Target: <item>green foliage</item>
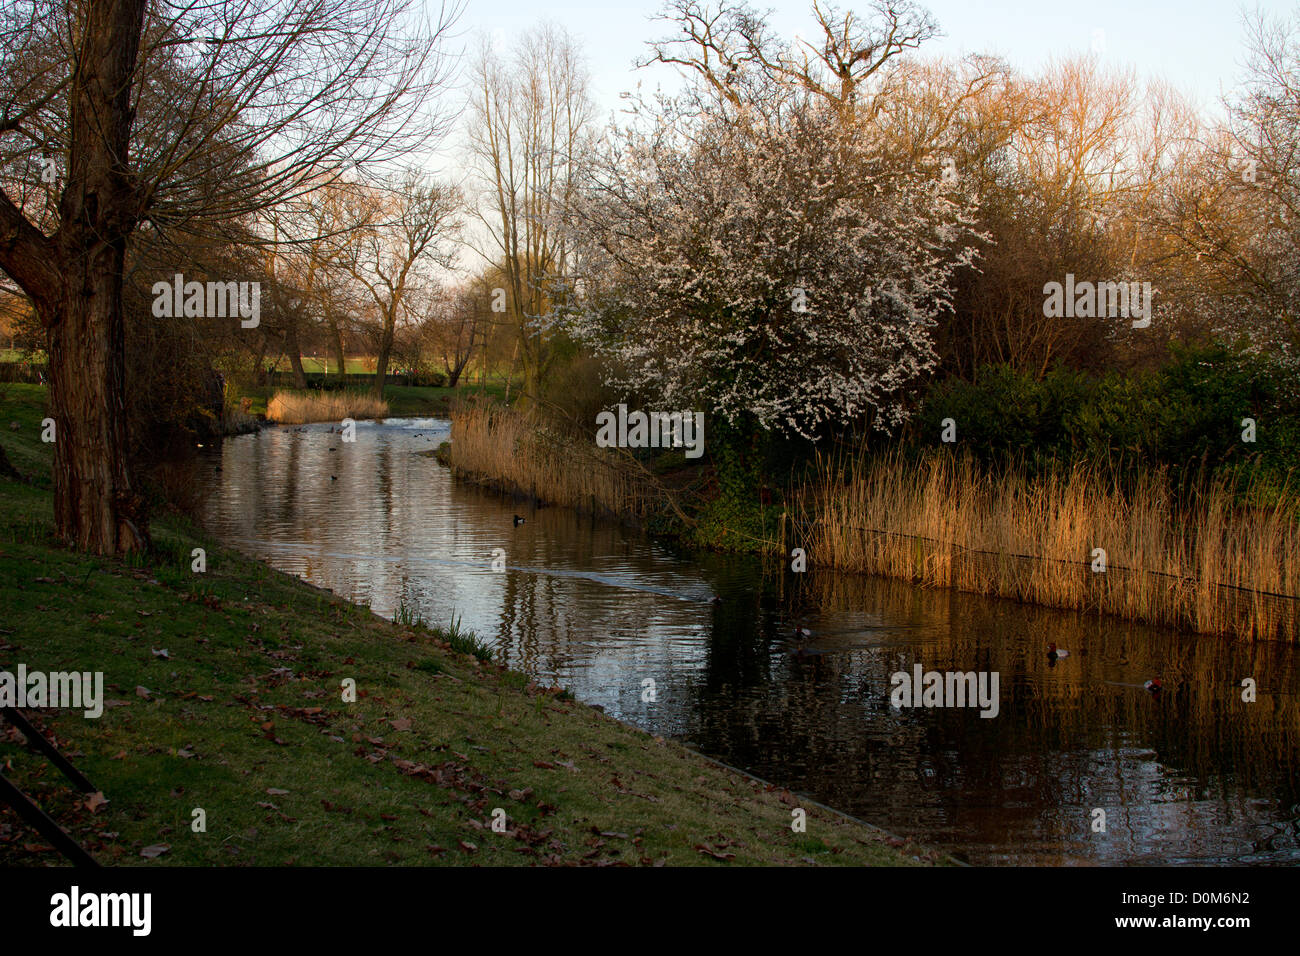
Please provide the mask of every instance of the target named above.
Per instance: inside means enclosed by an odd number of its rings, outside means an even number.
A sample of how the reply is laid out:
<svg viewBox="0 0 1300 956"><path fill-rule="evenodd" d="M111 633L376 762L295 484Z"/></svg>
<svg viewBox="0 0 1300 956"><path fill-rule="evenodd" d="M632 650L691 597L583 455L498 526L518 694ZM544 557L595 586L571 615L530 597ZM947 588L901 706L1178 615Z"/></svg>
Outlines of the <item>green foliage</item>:
<svg viewBox="0 0 1300 956"><path fill-rule="evenodd" d="M494 655L491 645L481 639L471 631L462 628L461 619L458 615L446 630L444 636L451 649L460 653L469 654L484 662L490 661Z"/></svg>
<svg viewBox="0 0 1300 956"><path fill-rule="evenodd" d="M732 425L716 415L706 431L706 445L714 470L717 491L696 513L697 524L692 535L695 545L705 547L718 547L739 551L764 550L766 541L773 536L780 509L763 509L763 499L772 460L779 454L776 450L783 440L769 432L761 429L749 418Z"/></svg>
<svg viewBox="0 0 1300 956"><path fill-rule="evenodd" d="M419 628L425 628L425 623L418 609L407 605L402 600L399 604L394 617L395 623L404 627Z"/></svg>
<svg viewBox="0 0 1300 956"><path fill-rule="evenodd" d="M1203 473L1232 473L1243 490L1250 481L1277 487L1300 461L1300 396L1295 373L1279 360L1220 342L1209 346L1174 346L1167 362L1156 371L1127 376L1114 372L1099 376L1057 367L1039 379L1004 366L981 369L976 384L951 379L932 386L908 429L913 448L930 447L939 441L945 418L956 420L957 444L991 465L1016 460L1037 471L1057 462L1163 465L1177 478L1189 480ZM1256 442L1243 441L1243 422L1247 417L1256 420Z"/></svg>

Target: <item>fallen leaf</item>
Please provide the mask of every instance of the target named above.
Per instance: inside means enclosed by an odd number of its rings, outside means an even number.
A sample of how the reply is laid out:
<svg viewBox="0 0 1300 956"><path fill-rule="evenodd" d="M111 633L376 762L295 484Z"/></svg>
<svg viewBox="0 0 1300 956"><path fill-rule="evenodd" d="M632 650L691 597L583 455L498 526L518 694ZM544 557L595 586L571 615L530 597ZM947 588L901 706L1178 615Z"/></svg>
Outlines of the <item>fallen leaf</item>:
<svg viewBox="0 0 1300 956"><path fill-rule="evenodd" d="M148 688L137 685L135 689L136 695L149 701L152 693Z"/></svg>
<svg viewBox="0 0 1300 956"><path fill-rule="evenodd" d="M409 718L402 717L395 720L389 721L394 730L401 731L410 731L412 723Z"/></svg>
<svg viewBox="0 0 1300 956"><path fill-rule="evenodd" d="M151 654L156 657L164 659L169 659L169 650L165 649L151 649Z"/></svg>
<svg viewBox="0 0 1300 956"><path fill-rule="evenodd" d="M84 805L86 809L93 813L109 802L102 792L98 791L87 796L84 801Z"/></svg>
<svg viewBox="0 0 1300 956"><path fill-rule="evenodd" d="M157 844L146 847L142 849L140 855L147 859L154 859L167 853L170 849L170 845L166 844Z"/></svg>
<svg viewBox="0 0 1300 956"><path fill-rule="evenodd" d="M274 788L267 788L265 792L269 795L287 795L291 792L284 789Z"/></svg>

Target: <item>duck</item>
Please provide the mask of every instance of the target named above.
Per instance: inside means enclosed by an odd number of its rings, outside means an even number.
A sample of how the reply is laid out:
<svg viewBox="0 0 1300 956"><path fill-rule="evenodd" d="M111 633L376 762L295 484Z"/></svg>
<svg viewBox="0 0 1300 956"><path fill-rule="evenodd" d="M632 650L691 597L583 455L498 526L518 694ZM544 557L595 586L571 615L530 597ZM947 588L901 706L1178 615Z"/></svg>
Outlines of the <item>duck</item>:
<svg viewBox="0 0 1300 956"><path fill-rule="evenodd" d="M1144 682L1143 688L1154 695L1159 693L1163 686L1161 681L1158 677Z"/></svg>
<svg viewBox="0 0 1300 956"><path fill-rule="evenodd" d="M335 475L331 475L331 481L335 481L337 480L337 476Z"/></svg>
<svg viewBox="0 0 1300 956"><path fill-rule="evenodd" d="M1069 656L1069 650L1059 649L1055 643L1048 643L1048 647L1047 656L1050 661L1055 661Z"/></svg>
<svg viewBox="0 0 1300 956"><path fill-rule="evenodd" d="M795 626L794 631L794 637L801 640L805 639L812 636L812 632L807 628L799 626Z"/></svg>
<svg viewBox="0 0 1300 956"><path fill-rule="evenodd" d="M513 515L513 523L516 527L526 522L525 518L516 514L517 515Z"/></svg>
<svg viewBox="0 0 1300 956"><path fill-rule="evenodd" d="M715 605L719 605L723 602L723 598L717 595L713 595L709 600L709 603Z"/></svg>

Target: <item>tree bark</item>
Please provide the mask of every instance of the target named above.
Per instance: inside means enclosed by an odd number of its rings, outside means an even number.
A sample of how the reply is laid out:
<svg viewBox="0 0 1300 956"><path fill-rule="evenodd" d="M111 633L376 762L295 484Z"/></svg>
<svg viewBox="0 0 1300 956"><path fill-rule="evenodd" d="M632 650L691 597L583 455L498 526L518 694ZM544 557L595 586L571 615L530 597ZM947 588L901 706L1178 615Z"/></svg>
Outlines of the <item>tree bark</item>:
<svg viewBox="0 0 1300 956"><path fill-rule="evenodd" d="M70 256L65 291L52 315L45 315L50 376L49 396L54 422L54 514L57 533L75 548L97 554L116 554L142 549L148 546L148 524L144 500L133 491L128 469L125 401L124 322L121 298L125 240L109 243L88 235L83 255Z"/></svg>
<svg viewBox="0 0 1300 956"><path fill-rule="evenodd" d="M132 123L131 92L147 0L102 0L88 5L86 29L69 95L70 117L67 180L59 204L59 229L48 239L32 227L6 197L0 204L0 264L32 299L46 332L50 377L49 400L54 423L54 513L57 533L72 546L97 554L116 554L148 547L148 527L144 502L133 490L128 471L125 399L124 327L122 289L126 241L136 224L135 197L128 161Z"/></svg>

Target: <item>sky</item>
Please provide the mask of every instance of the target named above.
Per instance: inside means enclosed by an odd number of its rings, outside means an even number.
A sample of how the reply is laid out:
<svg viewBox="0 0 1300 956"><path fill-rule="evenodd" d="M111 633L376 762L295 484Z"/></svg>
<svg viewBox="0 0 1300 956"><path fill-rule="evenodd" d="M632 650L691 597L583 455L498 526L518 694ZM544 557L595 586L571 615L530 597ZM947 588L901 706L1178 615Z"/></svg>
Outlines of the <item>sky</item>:
<svg viewBox="0 0 1300 956"><path fill-rule="evenodd" d="M1141 79L1167 79L1207 115L1221 115L1221 96L1239 85L1247 57L1242 12L1258 9L1272 16L1300 14L1300 0L1150 0L930 0L921 2L936 17L943 35L922 46L920 54L950 58L976 53L1000 55L1014 68L1031 75L1054 59L1095 52L1106 62L1121 69L1132 67ZM638 71L634 62L647 53L646 41L670 35L669 24L654 19L663 7L663 0L607 0L603 2L549 2L534 0L465 0L465 10L456 28L456 44L471 52L479 35L486 34L504 51L520 33L545 19L560 24L576 38L587 59L593 97L602 121L622 108L619 92L635 89L639 82L646 93L661 85L673 89L681 80L672 68L661 65ZM749 0L756 9L771 11L769 24L780 39L815 35L810 0ZM439 175L459 180L464 174L464 147L459 130L428 158L428 168ZM833 0L839 8L868 14L871 0ZM441 0L422 0L435 12ZM484 240L474 228L477 244Z"/></svg>
<svg viewBox="0 0 1300 956"><path fill-rule="evenodd" d="M1120 66L1134 66L1140 75L1167 78L1204 108L1214 108L1221 93L1233 87L1246 57L1240 11L1257 7L1272 14L1300 13L1296 0L1264 0L1244 5L1233 0L1089 0L1075 3L1058 0L932 0L924 4L936 18L944 35L921 49L953 57L969 53L1002 54L1013 66L1031 72L1051 59L1092 51L1097 42L1101 57ZM538 2L534 0L468 0L459 30L467 34L483 31L505 40L544 18L560 23L578 38L587 55L597 97L605 112L618 107L618 93L643 80L652 87L651 73L632 69L633 60L645 53L645 40L665 35L667 26L651 20L661 8L661 0L608 0L604 2ZM774 11L770 21L778 36L812 35L810 0L750 0L755 7ZM840 0L838 6L866 13L870 3Z"/></svg>

